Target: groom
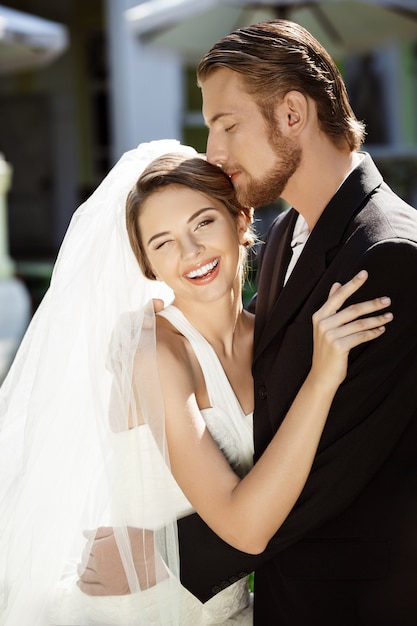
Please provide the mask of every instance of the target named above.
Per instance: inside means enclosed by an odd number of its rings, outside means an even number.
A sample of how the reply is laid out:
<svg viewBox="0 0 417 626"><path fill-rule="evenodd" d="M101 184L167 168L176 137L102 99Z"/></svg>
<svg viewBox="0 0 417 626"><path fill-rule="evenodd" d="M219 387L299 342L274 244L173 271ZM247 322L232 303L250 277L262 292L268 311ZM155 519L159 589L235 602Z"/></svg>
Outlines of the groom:
<svg viewBox="0 0 417 626"><path fill-rule="evenodd" d="M207 157L229 173L241 203L256 207L281 197L293 207L273 224L260 260L254 350L255 415L254 420L255 458L259 458L278 428L310 367L312 354L311 315L323 304L334 281L345 282L361 269L369 271L368 281L354 300L363 300L385 294L391 297L394 321L381 339L356 349L351 356L348 377L336 395L309 480L295 507L264 553L253 557L239 552L219 540L196 514L179 521L182 583L203 601L255 568L255 624L289 626L415 626L417 622L417 243L417 213L387 187L369 155L359 152L365 131L352 112L340 73L327 53L309 33L294 23L279 20L238 30L214 45L200 63L197 74L203 97L203 113L209 129ZM102 593L112 593L110 585Z"/></svg>

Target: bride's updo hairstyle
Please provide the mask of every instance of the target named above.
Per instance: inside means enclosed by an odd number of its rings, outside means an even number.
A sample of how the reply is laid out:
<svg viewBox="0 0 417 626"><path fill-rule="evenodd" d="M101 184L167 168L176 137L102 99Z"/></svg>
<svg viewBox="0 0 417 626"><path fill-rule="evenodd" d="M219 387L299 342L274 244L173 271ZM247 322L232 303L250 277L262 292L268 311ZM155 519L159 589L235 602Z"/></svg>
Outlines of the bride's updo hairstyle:
<svg viewBox="0 0 417 626"><path fill-rule="evenodd" d="M166 154L152 161L145 169L128 195L126 203L126 224L131 246L141 269L146 278L156 280L144 247L139 226L139 218L143 205L151 195L169 186L182 186L194 190L223 203L232 216L236 218L243 213L246 218L248 226L248 232L245 242L246 248L254 244L254 236L250 226L253 220L253 209L240 205L236 198L234 188L228 176L217 166L211 164L202 157L191 157L177 152Z"/></svg>

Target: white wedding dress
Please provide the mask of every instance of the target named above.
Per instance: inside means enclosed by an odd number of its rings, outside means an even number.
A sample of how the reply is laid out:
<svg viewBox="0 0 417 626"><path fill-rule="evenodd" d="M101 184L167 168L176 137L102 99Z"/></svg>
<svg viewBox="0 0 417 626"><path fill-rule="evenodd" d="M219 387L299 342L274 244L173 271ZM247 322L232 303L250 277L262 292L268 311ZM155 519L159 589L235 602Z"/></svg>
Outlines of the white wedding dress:
<svg viewBox="0 0 417 626"><path fill-rule="evenodd" d="M151 528L163 524L164 520L158 519L157 499L169 497L174 499L178 517L182 517L194 511L172 476L169 485L169 493L161 492L161 484L166 485L167 469L160 455L147 424L115 434L114 439L118 469L118 505L126 521L125 509L129 509L128 525L144 528ZM210 344L195 330L179 310L172 305L165 308L160 314L169 320L189 341L195 353L203 372L211 406L201 412L209 430L235 471L242 476L251 469L253 455L252 414L245 415L232 389L218 358ZM171 621L161 622L160 614L155 608L156 593L160 608L161 596L169 607L172 590L178 595L178 584L173 585L172 577L141 593L122 596L92 597L82 593L75 584L76 576L75 572L59 584L50 611L50 626L138 626L144 622L138 616L138 606L142 614L146 613L147 623L164 626L170 626ZM182 586L180 590L180 617L178 622L181 626L230 625L250 626L253 622L251 601L246 578L231 585L203 605ZM149 466L153 469L150 480L137 480L135 462L138 446L142 457L149 457ZM137 510L131 504L130 494L142 489L147 504L146 512ZM159 472L164 475L164 480L158 481Z"/></svg>

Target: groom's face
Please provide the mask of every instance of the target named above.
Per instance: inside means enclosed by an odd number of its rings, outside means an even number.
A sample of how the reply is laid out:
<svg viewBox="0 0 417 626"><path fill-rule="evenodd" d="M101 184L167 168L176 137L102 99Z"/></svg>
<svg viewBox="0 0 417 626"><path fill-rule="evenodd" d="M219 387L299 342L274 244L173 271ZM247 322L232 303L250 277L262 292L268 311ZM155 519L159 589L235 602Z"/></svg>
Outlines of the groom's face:
<svg viewBox="0 0 417 626"><path fill-rule="evenodd" d="M242 205L256 207L273 201L283 195L289 179L296 171L301 159L300 147L289 137L283 136L278 123L272 128L266 121L253 97L246 93L243 81L238 72L223 68L214 71L202 84L203 113L209 132L207 147L207 157L209 161L220 166L230 177L235 188L238 199Z"/></svg>

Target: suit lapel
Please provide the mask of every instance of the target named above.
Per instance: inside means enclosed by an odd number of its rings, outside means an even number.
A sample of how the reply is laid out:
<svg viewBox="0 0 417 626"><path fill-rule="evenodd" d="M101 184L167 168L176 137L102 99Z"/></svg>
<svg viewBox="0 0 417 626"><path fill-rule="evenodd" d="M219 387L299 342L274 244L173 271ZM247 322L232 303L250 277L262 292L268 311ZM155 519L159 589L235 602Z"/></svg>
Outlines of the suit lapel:
<svg viewBox="0 0 417 626"><path fill-rule="evenodd" d="M287 265L279 273L281 286L277 293L277 297L272 307L266 317L265 323L259 335L255 335L255 342L254 361L260 355L270 342L288 323L297 312L316 285L325 269L324 261L325 257L322 236L314 229L308 240L302 253L292 273L285 286L282 285Z"/></svg>
<svg viewBox="0 0 417 626"><path fill-rule="evenodd" d="M255 344L257 330L262 329L264 327L268 314L282 287L284 273L291 257L291 250L290 246L294 225L298 214L292 210L280 215L274 223L269 233L266 247L264 249L260 262L262 269L258 283L258 291L256 307L256 317L257 323L255 329Z"/></svg>

